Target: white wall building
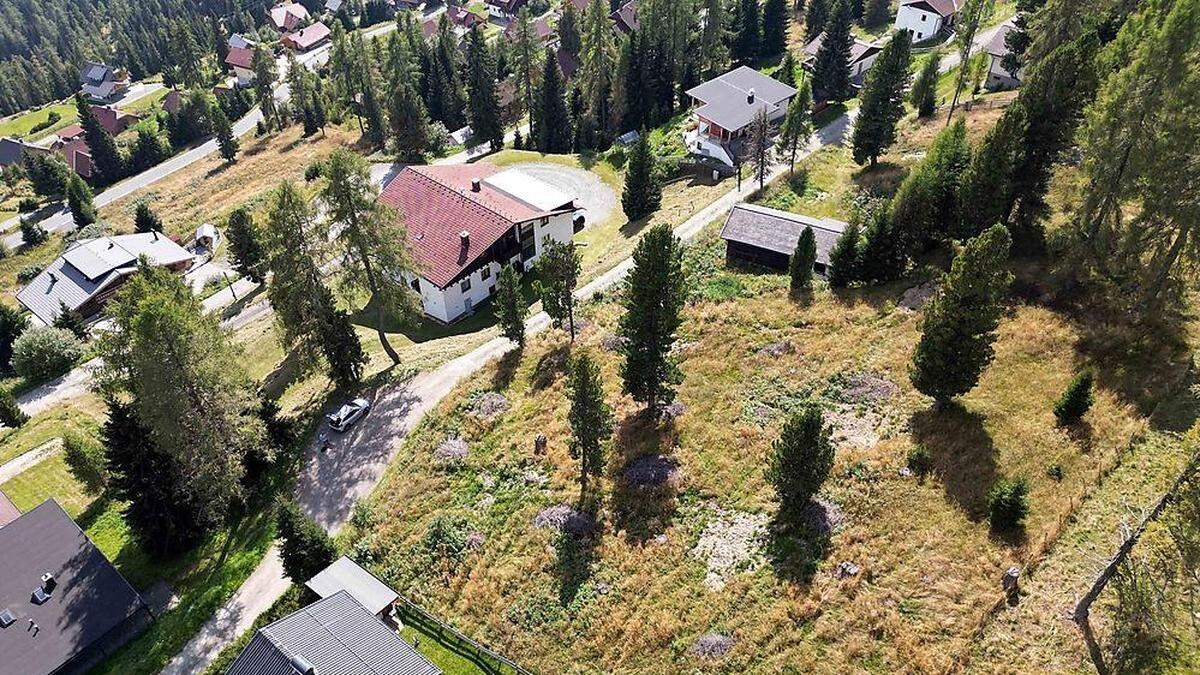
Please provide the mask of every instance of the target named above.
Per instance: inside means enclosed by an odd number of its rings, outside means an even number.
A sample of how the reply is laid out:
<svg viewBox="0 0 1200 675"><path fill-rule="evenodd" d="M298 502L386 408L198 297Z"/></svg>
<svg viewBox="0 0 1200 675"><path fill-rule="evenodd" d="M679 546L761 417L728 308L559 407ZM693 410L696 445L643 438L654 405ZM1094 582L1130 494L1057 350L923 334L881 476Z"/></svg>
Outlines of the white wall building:
<svg viewBox="0 0 1200 675"><path fill-rule="evenodd" d="M894 23L894 27L898 30L906 30L910 32L914 42L918 42L929 39L936 35L946 26L953 23L954 18L959 8L959 0L903 0L898 9Z"/></svg>

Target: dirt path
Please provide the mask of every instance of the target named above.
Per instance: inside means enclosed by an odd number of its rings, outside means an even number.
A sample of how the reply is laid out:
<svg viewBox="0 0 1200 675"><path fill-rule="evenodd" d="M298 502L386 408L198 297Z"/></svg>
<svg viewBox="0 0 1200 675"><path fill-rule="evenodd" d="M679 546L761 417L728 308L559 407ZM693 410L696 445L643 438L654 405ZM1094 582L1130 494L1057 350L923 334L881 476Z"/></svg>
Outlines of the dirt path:
<svg viewBox="0 0 1200 675"><path fill-rule="evenodd" d="M62 439L54 439L41 445L36 448L17 457L0 466L0 484L5 483L50 456L58 452L62 446Z"/></svg>

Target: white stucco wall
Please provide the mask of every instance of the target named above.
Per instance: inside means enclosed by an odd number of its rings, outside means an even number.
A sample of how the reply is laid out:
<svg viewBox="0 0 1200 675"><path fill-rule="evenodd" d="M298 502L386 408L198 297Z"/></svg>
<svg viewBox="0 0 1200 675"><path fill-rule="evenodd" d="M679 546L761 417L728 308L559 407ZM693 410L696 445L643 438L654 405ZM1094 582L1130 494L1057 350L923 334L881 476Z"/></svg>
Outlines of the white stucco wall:
<svg viewBox="0 0 1200 675"><path fill-rule="evenodd" d="M254 83L255 79L255 75L254 71L235 66L233 68L236 77L237 85L240 87L247 87Z"/></svg>
<svg viewBox="0 0 1200 675"><path fill-rule="evenodd" d="M990 60L988 76L985 85L988 89L999 89L1014 88L1019 86L1021 77L1023 76L1023 69L1018 71L1015 78L1006 71L1002 65L1002 59L993 55L989 55Z"/></svg>
<svg viewBox="0 0 1200 675"><path fill-rule="evenodd" d="M911 32L915 42L930 38L942 29L942 18L936 13L928 12L910 5L904 5L899 8L893 26L898 30L907 30Z"/></svg>

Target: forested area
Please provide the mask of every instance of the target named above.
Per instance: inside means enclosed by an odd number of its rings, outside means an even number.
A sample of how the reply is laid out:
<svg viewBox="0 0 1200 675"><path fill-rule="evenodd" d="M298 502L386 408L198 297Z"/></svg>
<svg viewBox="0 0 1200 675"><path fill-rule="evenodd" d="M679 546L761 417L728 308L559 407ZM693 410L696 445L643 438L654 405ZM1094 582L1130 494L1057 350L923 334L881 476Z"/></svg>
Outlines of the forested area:
<svg viewBox="0 0 1200 675"><path fill-rule="evenodd" d="M195 57L189 50L211 51L214 41L225 37L218 34L216 19L224 15L229 28L251 29L269 3L265 0L196 0L0 0L0 115L5 115L66 97L79 88L79 68L87 59L100 60L128 70L133 80L186 65L181 62Z"/></svg>

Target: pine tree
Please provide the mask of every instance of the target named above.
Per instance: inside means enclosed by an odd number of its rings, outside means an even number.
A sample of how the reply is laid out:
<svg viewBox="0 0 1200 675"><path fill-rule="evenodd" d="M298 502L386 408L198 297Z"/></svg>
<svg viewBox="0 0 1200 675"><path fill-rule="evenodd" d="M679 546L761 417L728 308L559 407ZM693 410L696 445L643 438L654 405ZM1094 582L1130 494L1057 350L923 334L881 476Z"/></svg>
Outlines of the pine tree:
<svg viewBox="0 0 1200 675"><path fill-rule="evenodd" d="M813 132L813 125L811 115L812 97L810 84L807 77L789 104L788 110L781 128L779 142L781 147L789 152L789 173L794 171L797 152L800 146L807 147Z"/></svg>
<svg viewBox="0 0 1200 675"><path fill-rule="evenodd" d="M810 289L812 285L813 271L817 256L815 237L811 227L806 226L799 236L796 247L791 257L789 266L790 286L793 291L806 290Z"/></svg>
<svg viewBox="0 0 1200 675"><path fill-rule="evenodd" d="M644 403L652 414L656 414L675 397L674 386L680 381L680 373L670 354L682 319L681 313L687 296L686 279L682 264L683 246L665 223L650 228L639 240L632 256L633 266L626 280L623 298L624 312L621 318L618 331L623 340L622 350L624 358L621 368L623 391L637 401Z"/></svg>
<svg viewBox="0 0 1200 675"><path fill-rule="evenodd" d="M961 178L972 160L964 120L958 119L936 137L925 158L903 180L893 200L893 218L897 235L905 242L910 253L916 253L921 247L945 238L958 223L960 208L959 203Z"/></svg>
<svg viewBox="0 0 1200 675"><path fill-rule="evenodd" d="M827 275L830 286L834 288L843 288L859 278L859 252L861 244L861 236L860 229L857 223L851 222L839 237L829 255L830 263Z"/></svg>
<svg viewBox="0 0 1200 675"><path fill-rule="evenodd" d="M793 54L791 50L787 50L776 75L777 80L792 87L796 87L796 79L795 75L797 65Z"/></svg>
<svg viewBox="0 0 1200 675"><path fill-rule="evenodd" d="M701 34L699 46L699 56L701 60L701 71L706 78L711 78L725 71L730 57L727 42L728 37L726 27L726 4L721 0L703 0L705 19ZM631 35L630 42L636 37ZM631 128L640 128L639 124Z"/></svg>
<svg viewBox="0 0 1200 675"><path fill-rule="evenodd" d="M646 133L642 133L634 146L629 162L622 197L622 205L625 215L631 222L643 219L659 209L661 202L661 187L656 174L655 160L651 151Z"/></svg>
<svg viewBox="0 0 1200 675"><path fill-rule="evenodd" d="M890 0L866 0L863 13L863 24L869 28L873 28L885 25L891 20Z"/></svg>
<svg viewBox="0 0 1200 675"><path fill-rule="evenodd" d="M737 2L736 32L734 36L734 58L741 63L748 63L755 60L759 55L761 46L760 21L758 0L733 0Z"/></svg>
<svg viewBox="0 0 1200 675"><path fill-rule="evenodd" d="M957 14L954 26L954 42L959 54L959 65L955 88L947 118L947 124L951 120L968 77L975 38L980 29L992 15L995 0L965 0Z"/></svg>
<svg viewBox="0 0 1200 675"><path fill-rule="evenodd" d="M561 73L554 55L548 50L543 61L543 75L538 94L537 109L535 117L536 141L535 145L540 152L556 154L570 152L571 146L571 130L570 115L567 109Z"/></svg>
<svg viewBox="0 0 1200 675"><path fill-rule="evenodd" d="M1003 222L1016 169L1022 161L1023 147L1027 123L1023 105L1015 100L1005 110L1001 117L985 135L961 179L959 199L960 219L954 235L962 240L976 236L992 225Z"/></svg>
<svg viewBox="0 0 1200 675"><path fill-rule="evenodd" d="M863 235L859 249L857 263L859 280L874 283L886 283L900 278L906 270L908 258L903 240L897 236L889 208L881 206L874 209L868 216L868 223Z"/></svg>
<svg viewBox="0 0 1200 675"><path fill-rule="evenodd" d="M21 240L24 247L29 248L38 246L49 240L49 233L35 218L27 216L21 216L19 220L19 227L21 235Z"/></svg>
<svg viewBox="0 0 1200 675"><path fill-rule="evenodd" d="M523 348L525 340L525 320L528 310L520 285L520 280L514 267L509 264L500 272L493 298L494 310L504 336L517 344L519 348Z"/></svg>
<svg viewBox="0 0 1200 675"><path fill-rule="evenodd" d="M480 143L487 142L495 152L500 150L504 143L504 128L497 96L495 66L490 49L484 39L482 31L478 26L471 31L467 44L467 60L468 116L474 140Z"/></svg>
<svg viewBox="0 0 1200 675"><path fill-rule="evenodd" d="M1090 370L1085 370L1077 375L1062 394L1055 404L1053 412L1060 427L1078 422L1094 403L1093 388L1093 382L1094 376Z"/></svg>
<svg viewBox="0 0 1200 675"><path fill-rule="evenodd" d="M542 254L535 264L535 270L539 278L535 283L535 287L542 300L544 310L551 319L555 327L561 328L567 326L573 343L575 338L574 306L575 302L574 293L581 269L581 257L573 242L562 243L546 237L543 243Z"/></svg>
<svg viewBox="0 0 1200 675"><path fill-rule="evenodd" d="M936 106L936 89L939 76L939 66L941 58L940 52L936 50L925 59L917 77L910 92L909 100L912 105L917 108L918 116L924 118L932 115Z"/></svg>
<svg viewBox="0 0 1200 675"><path fill-rule="evenodd" d="M68 206L77 229L81 228L96 222L97 216L91 189L77 173L72 172L67 184L66 195Z"/></svg>
<svg viewBox="0 0 1200 675"><path fill-rule="evenodd" d="M591 0L585 13L583 24L581 64L577 79L582 92L586 111L592 126L603 138L607 138L611 119L611 101L612 83L616 73L617 52L614 41L612 25L609 15L609 4L604 0ZM549 51L546 60L556 60Z"/></svg>
<svg viewBox="0 0 1200 675"><path fill-rule="evenodd" d="M28 318L22 311L4 302L0 302L0 371L7 373L12 371L12 344L28 326L29 322Z"/></svg>
<svg viewBox="0 0 1200 675"><path fill-rule="evenodd" d="M909 377L917 390L934 398L939 406L971 390L994 355L993 345L1002 310L1001 303L1012 277L1005 268L1011 240L1008 230L998 225L969 241L953 262L949 273L944 275L939 290L926 306L921 324L922 333L914 355Z"/></svg>
<svg viewBox="0 0 1200 675"><path fill-rule="evenodd" d="M257 44L255 48L252 64L255 75L254 83L257 101L263 116L264 123L268 129L280 126L281 122L278 118L278 113L274 96L274 87L278 76L273 55L261 44Z"/></svg>
<svg viewBox="0 0 1200 675"><path fill-rule="evenodd" d="M579 19L573 2L564 2L557 29L561 47L574 57L578 57L582 48L582 41L579 26Z"/></svg>
<svg viewBox="0 0 1200 675"><path fill-rule="evenodd" d="M297 504L290 499L278 501L276 513L276 532L281 541L279 549L284 571L294 584L303 584L333 563L337 556L337 549L329 535L313 520L302 512Z"/></svg>
<svg viewBox="0 0 1200 675"><path fill-rule="evenodd" d="M816 404L805 404L790 415L773 445L765 477L774 486L780 505L780 515L785 522L798 524L810 500L820 489L832 470L835 452L831 439L831 429L825 425L821 409Z"/></svg>
<svg viewBox="0 0 1200 675"><path fill-rule="evenodd" d="M842 101L853 95L850 70L850 56L853 43L852 27L847 0L836 0L831 15L825 26L824 35L815 58L813 85L818 100L831 101Z"/></svg>
<svg viewBox="0 0 1200 675"><path fill-rule="evenodd" d="M787 8L787 0L765 0L762 11L761 56L773 56L784 51L787 44L787 37L791 16Z"/></svg>
<svg viewBox="0 0 1200 675"><path fill-rule="evenodd" d="M97 180L104 184L113 183L126 176L125 161L112 136L101 125L81 93L75 93L75 103L83 133L95 170Z"/></svg>
<svg viewBox="0 0 1200 675"><path fill-rule="evenodd" d="M60 301L59 314L52 323L53 327L64 329L69 331L82 341L86 341L89 337L85 321L83 315L76 310L69 307L64 302Z"/></svg>
<svg viewBox="0 0 1200 675"><path fill-rule="evenodd" d="M807 7L805 14L805 38L809 43L824 31L828 22L830 15L830 9L829 0L808 0Z"/></svg>
<svg viewBox="0 0 1200 675"><path fill-rule="evenodd" d="M159 232L164 232L164 227L160 218L151 208L148 203L143 201L138 203L135 209L134 220L134 230L140 233Z"/></svg>
<svg viewBox="0 0 1200 675"><path fill-rule="evenodd" d="M138 128L137 137L129 161L129 168L132 173L140 172L151 168L162 162L170 155L170 151L160 134L145 128Z"/></svg>
<svg viewBox="0 0 1200 675"><path fill-rule="evenodd" d="M226 161L231 163L235 161L239 148L239 144L233 133L229 120L220 105L213 104L212 107L213 127L217 140L220 154Z"/></svg>
<svg viewBox="0 0 1200 675"><path fill-rule="evenodd" d="M591 357L584 353L572 358L568 379L570 405L568 420L571 430L570 450L572 457L580 459L580 475L581 497L586 496L589 476L601 476L604 470L603 443L613 435L613 420L611 408L606 404L598 366Z"/></svg>
<svg viewBox="0 0 1200 675"><path fill-rule="evenodd" d="M382 104L377 88L374 73L360 32L356 32L350 37L352 58L356 64L356 72L358 76L358 92L361 96L361 110L364 127L364 138L370 145L381 146L385 143L387 126Z"/></svg>
<svg viewBox="0 0 1200 675"><path fill-rule="evenodd" d="M908 81L911 37L908 31L899 31L883 49L866 75L864 86L860 94L860 111L856 119L852 136L853 156L857 163L862 164L868 161L874 167L878 158L895 140L896 125L904 114L904 94Z"/></svg>
<svg viewBox="0 0 1200 675"><path fill-rule="evenodd" d="M1013 20L1013 28L1005 35L1005 44L1007 52L1002 59L1001 65L1004 70L1014 76L1025 67L1027 60L1025 56L1031 44L1030 24L1034 15L1045 5L1047 0L1016 0L1016 14Z"/></svg>
<svg viewBox="0 0 1200 675"><path fill-rule="evenodd" d="M15 397L9 388L5 387L0 388L0 423L9 428L14 429L21 426L29 420L29 416L21 410Z"/></svg>
<svg viewBox="0 0 1200 675"><path fill-rule="evenodd" d="M513 60L513 74L523 110L534 119L536 82L538 73L538 56L539 52L536 34L534 30L528 7L522 7L517 16L511 48ZM568 29L575 31L574 35L569 38L575 42L576 52L572 52L573 57L577 52L579 37L575 24L573 4L566 2L564 8L564 14L559 26L560 37L563 33L563 24L569 22ZM531 136L537 132L531 129ZM569 9L570 18L566 17Z"/></svg>
<svg viewBox="0 0 1200 675"><path fill-rule="evenodd" d="M261 234L255 225L250 211L244 207L238 207L228 215L226 233L236 269L240 273L256 283L261 283L265 280L266 256Z"/></svg>
<svg viewBox="0 0 1200 675"><path fill-rule="evenodd" d="M772 138L770 132L770 126L765 108L760 108L751 122L747 146L750 165L753 171L753 176L758 180L760 191L765 187L765 181L770 169L772 154Z"/></svg>

